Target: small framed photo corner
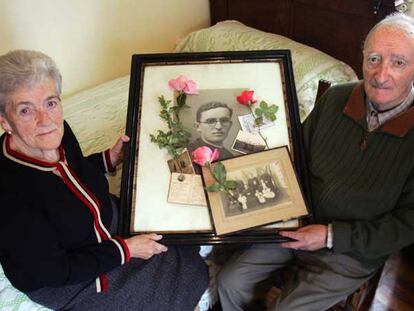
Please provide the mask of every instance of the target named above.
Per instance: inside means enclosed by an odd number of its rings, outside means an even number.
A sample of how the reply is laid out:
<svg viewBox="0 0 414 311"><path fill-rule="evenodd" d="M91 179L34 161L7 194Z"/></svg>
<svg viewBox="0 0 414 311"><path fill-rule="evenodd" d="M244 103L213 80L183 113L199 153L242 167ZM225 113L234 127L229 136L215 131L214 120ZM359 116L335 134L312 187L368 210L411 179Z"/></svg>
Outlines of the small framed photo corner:
<svg viewBox="0 0 414 311"><path fill-rule="evenodd" d="M130 140L125 149L121 183L119 233L126 237L143 233L155 232L163 235L163 244L204 244L274 242L287 240L276 233L281 228L294 228L300 225L297 217L305 215L304 204L300 199L298 187L292 180L295 173L304 193L304 202L308 199L306 168L303 149L303 143L290 50L285 50L152 54L138 54L132 56L126 130ZM218 150L218 159L229 166L230 175L256 174L254 170L268 172L255 177L266 177L269 173L275 186L275 197L265 189L266 202L273 202L268 206L247 202L248 213L235 212L220 198L215 198L202 187L202 168L193 162L195 152L200 146ZM287 163L287 150L291 157L291 168ZM243 215L255 215L252 222ZM277 223L268 226L274 219ZM244 176L243 183L249 183ZM287 208L287 202L294 202ZM205 174L205 183L209 179Z"/></svg>

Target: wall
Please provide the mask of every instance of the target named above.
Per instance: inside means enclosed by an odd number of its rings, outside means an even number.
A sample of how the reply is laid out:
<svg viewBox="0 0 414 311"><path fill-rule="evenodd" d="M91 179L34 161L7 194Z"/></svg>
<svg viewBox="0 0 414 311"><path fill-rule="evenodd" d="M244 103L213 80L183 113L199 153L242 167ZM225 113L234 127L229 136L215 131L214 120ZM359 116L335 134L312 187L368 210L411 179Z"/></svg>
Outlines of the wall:
<svg viewBox="0 0 414 311"><path fill-rule="evenodd" d="M39 50L49 55L57 62L64 78L63 93L67 95L74 92L129 73L131 56L135 53L171 52L177 40L191 31L209 26L210 22L208 0L45 0L0 0L0 55L14 49L30 49Z"/></svg>

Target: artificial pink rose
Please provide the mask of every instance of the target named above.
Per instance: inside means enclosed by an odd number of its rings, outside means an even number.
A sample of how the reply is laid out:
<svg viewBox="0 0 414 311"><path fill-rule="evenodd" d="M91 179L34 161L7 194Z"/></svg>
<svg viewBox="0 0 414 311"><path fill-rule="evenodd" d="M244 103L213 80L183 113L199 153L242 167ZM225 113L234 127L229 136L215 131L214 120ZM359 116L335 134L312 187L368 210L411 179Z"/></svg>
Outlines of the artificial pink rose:
<svg viewBox="0 0 414 311"><path fill-rule="evenodd" d="M251 105L257 102L257 101L253 99L254 90L244 90L237 98L238 103L239 103L246 106Z"/></svg>
<svg viewBox="0 0 414 311"><path fill-rule="evenodd" d="M192 80L187 80L187 82L185 88L183 90L185 93L190 95L194 94L198 94L198 91L196 82Z"/></svg>
<svg viewBox="0 0 414 311"><path fill-rule="evenodd" d="M186 76L181 75L174 79L170 80L168 83L171 88L176 91L181 92L181 91L187 94L198 94L197 86L195 82L192 80L188 80Z"/></svg>
<svg viewBox="0 0 414 311"><path fill-rule="evenodd" d="M201 166L205 166L207 164L219 159L219 151L220 150L216 149L213 150L206 146L201 146L192 152L193 160L193 162Z"/></svg>

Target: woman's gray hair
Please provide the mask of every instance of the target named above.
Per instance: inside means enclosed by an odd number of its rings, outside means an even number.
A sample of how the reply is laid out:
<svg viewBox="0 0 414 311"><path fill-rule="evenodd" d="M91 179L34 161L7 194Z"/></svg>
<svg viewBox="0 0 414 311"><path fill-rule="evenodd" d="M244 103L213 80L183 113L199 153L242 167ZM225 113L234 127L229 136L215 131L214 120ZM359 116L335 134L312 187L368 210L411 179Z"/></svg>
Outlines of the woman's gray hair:
<svg viewBox="0 0 414 311"><path fill-rule="evenodd" d="M62 85L62 80L61 75L54 61L48 56L38 51L18 50L14 50L4 55L0 56L0 114L5 114L6 104L9 96L20 88L30 86L46 79L51 79L55 82L57 94L61 95Z"/></svg>
<svg viewBox="0 0 414 311"><path fill-rule="evenodd" d="M365 39L363 48L365 49L368 41L376 29L383 26L390 26L395 27L402 30L406 32L407 36L408 35L414 36L414 18L410 16L403 13L397 12L395 13L391 13L391 14L387 16L379 22L370 30Z"/></svg>

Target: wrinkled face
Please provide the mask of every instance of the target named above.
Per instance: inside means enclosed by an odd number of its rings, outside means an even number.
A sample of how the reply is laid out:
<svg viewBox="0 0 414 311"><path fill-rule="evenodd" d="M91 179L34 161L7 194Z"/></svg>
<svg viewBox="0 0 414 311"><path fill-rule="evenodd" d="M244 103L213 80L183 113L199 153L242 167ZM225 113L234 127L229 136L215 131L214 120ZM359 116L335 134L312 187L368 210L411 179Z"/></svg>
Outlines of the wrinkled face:
<svg viewBox="0 0 414 311"><path fill-rule="evenodd" d="M13 149L21 152L29 156L37 158L44 153L54 151L59 147L63 134L63 113L60 100L56 90L55 83L51 80L45 80L32 86L21 88L9 96L5 111L5 116L0 115L0 124L5 131L12 131L11 140L11 145Z"/></svg>
<svg viewBox="0 0 414 311"><path fill-rule="evenodd" d="M231 119L231 115L229 109L222 107L218 107L202 112L200 118L200 122L197 122L196 125L197 130L200 134L202 140L213 145L221 145L227 136L229 131L232 124Z"/></svg>
<svg viewBox="0 0 414 311"><path fill-rule="evenodd" d="M410 35L396 26L384 25L374 31L368 40L364 50L363 70L365 91L368 97L376 106L380 110L386 110L394 107L401 103L409 93L412 84L414 79L414 33Z"/></svg>

